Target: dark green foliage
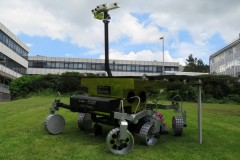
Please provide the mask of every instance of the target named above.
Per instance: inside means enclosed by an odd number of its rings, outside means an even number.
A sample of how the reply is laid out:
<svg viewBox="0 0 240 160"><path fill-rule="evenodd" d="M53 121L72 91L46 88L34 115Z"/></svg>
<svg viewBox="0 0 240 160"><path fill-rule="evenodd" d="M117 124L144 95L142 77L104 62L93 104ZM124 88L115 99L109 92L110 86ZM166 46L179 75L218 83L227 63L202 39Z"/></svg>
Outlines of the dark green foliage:
<svg viewBox="0 0 240 160"><path fill-rule="evenodd" d="M71 92L76 91L80 89L80 78L82 75L78 72L66 72L62 74L60 78L60 84L59 88L61 92Z"/></svg>
<svg viewBox="0 0 240 160"><path fill-rule="evenodd" d="M33 79L37 79L37 76L31 76L25 75L27 76L23 76L12 81L10 85L11 96L15 98L18 97L23 97L30 93L32 81Z"/></svg>
<svg viewBox="0 0 240 160"><path fill-rule="evenodd" d="M12 99L15 99L20 97L24 97L31 93L35 93L44 91L48 90L48 92L52 92L54 93L59 91L62 93L76 92L79 91L80 85L80 78L83 76L87 76L91 77L92 76L96 76L95 74L91 74L87 73L81 74L77 72L67 72L60 75L55 74L41 75L25 75L12 81L10 84L10 90Z"/></svg>
<svg viewBox="0 0 240 160"><path fill-rule="evenodd" d="M197 93L196 88L195 88L188 84L186 83L185 85L184 83L180 81L175 81L177 82L172 82L167 85L167 96L169 100L173 100L171 99L176 95L180 95L184 101L196 101Z"/></svg>
<svg viewBox="0 0 240 160"><path fill-rule="evenodd" d="M196 102L198 93L198 89L196 83L200 78L202 82L202 101L210 103L240 103L240 84L239 79L229 76L210 75L194 76L176 76L172 75L166 76L162 76L154 77L154 79L162 79L168 80L167 84L167 88L165 92L158 95L159 100L167 98L168 100L172 100L175 95L180 95L184 101L189 101ZM53 93L59 91L62 93L74 93L80 91L80 78L88 76L89 77L97 75L92 74L82 74L74 72L68 72L61 75L55 75L51 74L45 75L26 75L12 81L10 85L10 89L12 98L15 99L19 97L24 97L30 93L34 93L38 92L47 91ZM150 79L153 77L147 77Z"/></svg>
<svg viewBox="0 0 240 160"><path fill-rule="evenodd" d="M178 95L182 96L183 100L186 101L195 101L197 100L198 90L196 83L200 78L202 82L202 100L203 102L212 103L240 103L239 101L240 93L240 83L239 78L229 76L221 75L212 75L190 76L186 76L164 75L166 76L162 76L154 77L156 79L160 79L161 80L166 79L168 80L167 89L167 96L168 100L171 100L174 96L178 94ZM149 79L154 78L149 76ZM184 85L184 81L186 82Z"/></svg>

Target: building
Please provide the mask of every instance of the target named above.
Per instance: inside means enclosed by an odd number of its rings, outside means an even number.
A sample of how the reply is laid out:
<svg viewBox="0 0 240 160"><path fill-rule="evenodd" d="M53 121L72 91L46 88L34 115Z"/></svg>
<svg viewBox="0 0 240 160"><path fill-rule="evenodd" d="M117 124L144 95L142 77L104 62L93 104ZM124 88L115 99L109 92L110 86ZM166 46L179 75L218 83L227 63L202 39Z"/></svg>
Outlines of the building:
<svg viewBox="0 0 240 160"><path fill-rule="evenodd" d="M92 73L104 73L104 59L93 59L71 58L50 57L40 56L29 56L28 58L29 64L27 74L50 74L48 73L56 74L60 74L68 71L69 72L76 71L74 72L87 73L85 72ZM143 61L121 60L109 60L110 66L111 71L113 76L132 76L155 75L160 75L162 72L162 62L152 61ZM165 71L179 71L179 66L180 66L178 62L165 62L164 65Z"/></svg>
<svg viewBox="0 0 240 160"><path fill-rule="evenodd" d="M7 101L10 99L9 84L10 81L22 75L27 73L28 63L27 56L28 58L28 47L22 42L8 29L1 23L0 24L0 101Z"/></svg>
<svg viewBox="0 0 240 160"><path fill-rule="evenodd" d="M236 77L240 76L240 36L239 34L239 38L220 50L210 56L209 62L210 64L210 74L229 75Z"/></svg>

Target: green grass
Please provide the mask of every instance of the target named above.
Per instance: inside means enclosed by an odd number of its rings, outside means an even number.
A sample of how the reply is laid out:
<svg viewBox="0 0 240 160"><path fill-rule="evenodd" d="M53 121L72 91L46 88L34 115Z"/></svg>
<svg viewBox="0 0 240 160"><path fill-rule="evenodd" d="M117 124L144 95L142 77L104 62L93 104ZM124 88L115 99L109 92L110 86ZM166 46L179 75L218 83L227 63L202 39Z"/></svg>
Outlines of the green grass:
<svg viewBox="0 0 240 160"><path fill-rule="evenodd" d="M0 160L10 159L17 160L31 160L36 159L41 160L82 159L84 160L95 159L99 160L104 159L124 159L139 160L154 159L158 160L163 159L213 159L239 159L240 155L240 106L235 105L217 104L203 104L203 144L198 144L197 115L197 104L191 103L185 103L183 107L187 110L187 121L188 127L184 129L183 137L175 137L171 135L171 129L169 135L162 135L156 145L151 147L143 145L136 141L133 151L126 155L115 155L109 152L106 146L105 139L110 127L104 127L105 135L95 138L91 132L84 132L79 130L77 124L77 113L72 113L65 109L61 109L56 113L63 115L66 121L66 127L62 134L53 136L48 134L44 129L43 122L49 111L53 97L49 96L34 96L29 98L5 103L0 103ZM171 119L173 111L163 111L165 119L170 126ZM63 101L68 103L68 98L64 98Z"/></svg>

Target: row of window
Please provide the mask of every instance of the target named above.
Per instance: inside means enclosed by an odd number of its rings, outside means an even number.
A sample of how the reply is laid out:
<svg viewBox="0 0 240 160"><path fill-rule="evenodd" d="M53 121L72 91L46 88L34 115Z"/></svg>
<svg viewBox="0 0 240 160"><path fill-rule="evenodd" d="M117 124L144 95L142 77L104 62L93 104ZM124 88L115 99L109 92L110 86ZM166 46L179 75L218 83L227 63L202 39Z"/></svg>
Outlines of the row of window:
<svg viewBox="0 0 240 160"><path fill-rule="evenodd" d="M235 66L236 68L236 66L240 66L240 58L236 59L232 61L227 63L226 65L224 64L219 67L220 71L220 72L224 72L229 69Z"/></svg>
<svg viewBox="0 0 240 160"><path fill-rule="evenodd" d="M31 68L46 68L63 69L67 69L86 70L97 70L102 71L105 69L105 65L102 63L95 63L75 62L66 62L46 61L39 61L29 60L28 67ZM110 64L110 69L113 71L118 71L137 72L144 72L157 73L162 71L162 66L141 65L129 64L116 64L112 63L114 64ZM166 66L164 67L166 71L178 71L178 67Z"/></svg>
<svg viewBox="0 0 240 160"><path fill-rule="evenodd" d="M4 44L19 55L25 58L26 59L27 59L28 53L28 52L19 45L7 35L1 30L0 31L0 42L2 42Z"/></svg>
<svg viewBox="0 0 240 160"><path fill-rule="evenodd" d="M3 54L0 52L0 64L1 64L10 69L16 72L21 74L25 74L27 69L16 62Z"/></svg>

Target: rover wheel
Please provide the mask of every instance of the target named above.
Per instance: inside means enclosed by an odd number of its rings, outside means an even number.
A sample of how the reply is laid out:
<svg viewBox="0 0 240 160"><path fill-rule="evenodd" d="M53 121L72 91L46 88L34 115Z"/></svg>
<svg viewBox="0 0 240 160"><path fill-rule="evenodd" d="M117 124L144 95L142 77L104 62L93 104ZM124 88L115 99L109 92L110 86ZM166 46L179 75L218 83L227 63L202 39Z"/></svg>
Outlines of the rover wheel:
<svg viewBox="0 0 240 160"><path fill-rule="evenodd" d="M184 125L183 118L182 116L173 116L172 121L172 125L173 135L176 136L181 136L182 134Z"/></svg>
<svg viewBox="0 0 240 160"><path fill-rule="evenodd" d="M142 126L140 131L139 134L141 140L144 144L148 145L152 146L150 145L155 145L157 143L158 139L158 137L159 135L154 134L153 131L154 127L152 122L148 122L146 123Z"/></svg>
<svg viewBox="0 0 240 160"><path fill-rule="evenodd" d="M90 130L92 126L92 123L91 114L87 113L79 113L78 116L78 125L81 130Z"/></svg>
<svg viewBox="0 0 240 160"><path fill-rule="evenodd" d="M61 115L55 114L51 114L45 118L44 125L45 129L49 132L48 133L55 135L60 133L63 132L63 131L65 127L65 120Z"/></svg>
<svg viewBox="0 0 240 160"><path fill-rule="evenodd" d="M113 129L108 133L106 141L108 147L111 152L115 154L125 154L129 153L132 149L134 145L134 140L132 135L128 130L127 133L127 138L125 140L121 140L119 139L119 135L120 131L119 128L114 128L116 129Z"/></svg>

